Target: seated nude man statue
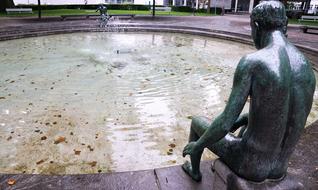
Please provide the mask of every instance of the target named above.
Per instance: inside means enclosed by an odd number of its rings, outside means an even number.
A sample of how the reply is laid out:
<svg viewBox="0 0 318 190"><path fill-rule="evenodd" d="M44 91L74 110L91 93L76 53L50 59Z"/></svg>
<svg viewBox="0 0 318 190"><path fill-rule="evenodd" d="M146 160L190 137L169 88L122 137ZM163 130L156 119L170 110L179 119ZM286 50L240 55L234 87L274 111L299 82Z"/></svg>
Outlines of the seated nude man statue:
<svg viewBox="0 0 318 190"><path fill-rule="evenodd" d="M262 2L253 9L251 16L252 35L255 45L258 50L254 53L246 55L240 60L235 72L232 90L224 111L212 122L202 117L193 117L192 120L189 141L183 151L183 156L190 155L191 162L185 162L181 168L196 181L201 181L200 161L203 151L206 147L216 154L233 172L245 179L258 182L268 179L280 179L284 177L288 166L288 161L303 130L309 113L311 109L315 87L315 77L310 64L302 53L286 39L287 19L284 6L278 1L271 0ZM248 97L250 97L249 113L240 116L242 110ZM239 135L235 137L231 132L243 127Z"/></svg>

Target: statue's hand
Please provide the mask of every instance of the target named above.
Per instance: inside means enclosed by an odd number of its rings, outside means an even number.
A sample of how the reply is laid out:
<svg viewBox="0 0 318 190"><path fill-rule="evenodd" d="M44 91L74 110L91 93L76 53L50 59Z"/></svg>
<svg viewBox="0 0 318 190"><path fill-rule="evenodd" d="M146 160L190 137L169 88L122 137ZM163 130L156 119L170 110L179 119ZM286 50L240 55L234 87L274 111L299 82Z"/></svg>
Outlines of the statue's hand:
<svg viewBox="0 0 318 190"><path fill-rule="evenodd" d="M187 155L194 156L198 154L199 154L199 152L203 151L201 150L197 147L197 143L195 142L191 142L189 143L184 147L183 152L183 157L185 157Z"/></svg>

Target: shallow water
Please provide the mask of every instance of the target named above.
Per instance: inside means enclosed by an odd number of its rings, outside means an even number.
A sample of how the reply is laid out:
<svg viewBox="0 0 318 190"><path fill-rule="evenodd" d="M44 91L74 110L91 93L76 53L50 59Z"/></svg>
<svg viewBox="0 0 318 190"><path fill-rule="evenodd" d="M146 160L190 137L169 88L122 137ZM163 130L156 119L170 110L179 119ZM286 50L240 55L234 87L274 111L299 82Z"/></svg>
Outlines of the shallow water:
<svg viewBox="0 0 318 190"><path fill-rule="evenodd" d="M182 150L186 144L192 115L202 115L214 119L223 109L231 89L234 70L240 58L245 54L255 51L253 47L233 42L182 34L144 33L77 33L24 39L0 42L0 173L37 173L54 174L91 173L117 171L139 170L173 165L183 163ZM311 112L309 123L316 118L318 112ZM213 154L206 152L203 159L213 158ZM317 102L312 107L317 111ZM244 112L248 111L245 105Z"/></svg>

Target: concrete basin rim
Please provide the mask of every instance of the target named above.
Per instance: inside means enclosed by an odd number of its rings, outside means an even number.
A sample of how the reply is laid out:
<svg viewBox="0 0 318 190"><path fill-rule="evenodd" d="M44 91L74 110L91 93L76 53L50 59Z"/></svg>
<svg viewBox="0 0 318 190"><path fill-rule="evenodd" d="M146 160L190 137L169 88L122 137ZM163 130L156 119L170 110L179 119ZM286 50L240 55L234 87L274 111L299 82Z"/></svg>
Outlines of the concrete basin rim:
<svg viewBox="0 0 318 190"><path fill-rule="evenodd" d="M84 25L77 26L47 27L44 28L40 27L36 28L31 28L31 30L24 30L24 27L19 27L19 29L10 34L10 27L0 32L0 41L4 41L23 38L44 36L58 34L62 34L84 32L160 32L177 33L181 33L202 36L215 38L237 42L249 45L253 45L253 42L249 35L244 34L240 33L220 30L214 30L202 28L187 26L158 25L148 24L117 24L115 25L110 25L107 29L96 27L98 26ZM313 55L318 55L318 49L307 46L296 44L295 45L302 50ZM106 31L110 29L112 31Z"/></svg>

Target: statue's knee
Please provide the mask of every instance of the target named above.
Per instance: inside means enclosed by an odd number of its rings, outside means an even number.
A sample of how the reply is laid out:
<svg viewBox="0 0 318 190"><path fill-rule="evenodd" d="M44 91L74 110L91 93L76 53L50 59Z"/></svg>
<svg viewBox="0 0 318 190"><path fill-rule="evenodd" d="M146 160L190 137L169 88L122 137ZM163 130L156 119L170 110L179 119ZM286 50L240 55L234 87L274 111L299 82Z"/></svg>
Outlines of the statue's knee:
<svg viewBox="0 0 318 190"><path fill-rule="evenodd" d="M193 116L192 118L191 127L198 124L200 119L198 118L201 118L197 116Z"/></svg>
<svg viewBox="0 0 318 190"><path fill-rule="evenodd" d="M207 120L206 122L207 119L205 117L195 116L193 117L192 118L191 127L194 128L201 126L204 126L208 124Z"/></svg>

